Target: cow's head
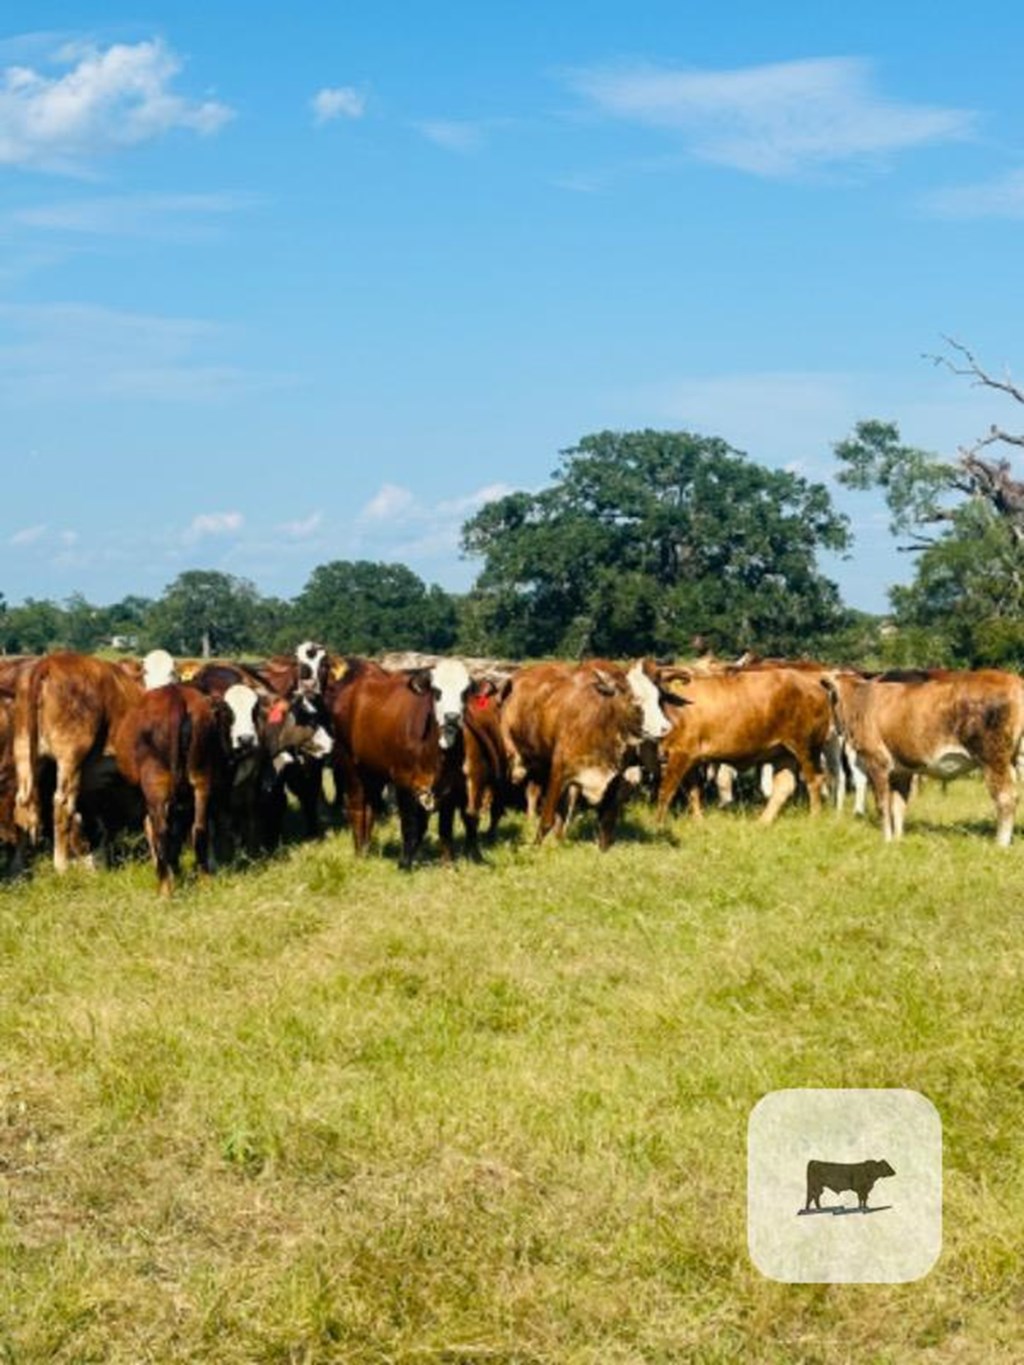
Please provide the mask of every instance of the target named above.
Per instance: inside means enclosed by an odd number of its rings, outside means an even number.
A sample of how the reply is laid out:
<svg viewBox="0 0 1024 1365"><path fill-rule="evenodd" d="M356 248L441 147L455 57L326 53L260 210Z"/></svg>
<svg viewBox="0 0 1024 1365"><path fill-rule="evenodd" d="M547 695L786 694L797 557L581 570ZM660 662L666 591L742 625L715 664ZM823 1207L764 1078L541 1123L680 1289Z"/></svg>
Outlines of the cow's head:
<svg viewBox="0 0 1024 1365"><path fill-rule="evenodd" d="M885 1159L873 1162L874 1174L877 1178L890 1177L896 1174L894 1168Z"/></svg>
<svg viewBox="0 0 1024 1365"><path fill-rule="evenodd" d="M298 667L297 680L297 692L322 693L328 674L328 659L327 650L321 645L312 641L304 641L296 648L295 655Z"/></svg>
<svg viewBox="0 0 1024 1365"><path fill-rule="evenodd" d="M142 662L142 676L143 686L148 690L179 682L179 676L173 656L166 649L154 649L145 656Z"/></svg>
<svg viewBox="0 0 1024 1365"><path fill-rule="evenodd" d="M682 705L686 700L668 691L664 684L663 671L653 661L645 659L636 661L629 670L627 676L632 694L641 710L642 739L656 741L664 737L671 728L671 723L664 714L663 705L667 704Z"/></svg>
<svg viewBox="0 0 1024 1365"><path fill-rule="evenodd" d="M439 744L442 749L451 749L460 737L464 705L473 685L469 672L464 663L455 659L442 659L429 668L417 669L410 673L410 686L416 691L430 694L433 700L432 710L439 732Z"/></svg>
<svg viewBox="0 0 1024 1365"><path fill-rule="evenodd" d="M248 685L238 683L228 688L224 694L223 700L229 715L229 742L231 753L237 755L254 752L259 740L258 722L259 697L256 691Z"/></svg>
<svg viewBox="0 0 1024 1365"><path fill-rule="evenodd" d="M293 699L290 709L290 718L296 728L296 738L292 744L301 751L316 758L326 758L333 750L334 741L327 727L327 717L324 705L318 698L300 695Z"/></svg>

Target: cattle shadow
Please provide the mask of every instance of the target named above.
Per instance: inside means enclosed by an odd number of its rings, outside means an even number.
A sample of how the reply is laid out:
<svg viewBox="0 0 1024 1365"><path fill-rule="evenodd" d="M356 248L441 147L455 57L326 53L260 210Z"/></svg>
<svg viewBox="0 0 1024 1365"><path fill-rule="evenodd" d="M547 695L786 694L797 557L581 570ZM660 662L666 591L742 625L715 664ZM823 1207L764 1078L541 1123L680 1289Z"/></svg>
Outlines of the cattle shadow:
<svg viewBox="0 0 1024 1365"><path fill-rule="evenodd" d="M905 823L905 837L919 834L946 839L979 838L994 840L996 829L995 821L991 817L987 819L982 817L965 820L938 822L928 818L917 819L909 813ZM1014 832L1024 831L1024 825L1019 819Z"/></svg>
<svg viewBox="0 0 1024 1365"><path fill-rule="evenodd" d="M808 1216L831 1215L836 1216L856 1214L870 1214L892 1209L894 1205L870 1206L862 1209L855 1205L848 1206L841 1205L812 1209L802 1208L797 1211L797 1216L803 1217Z"/></svg>

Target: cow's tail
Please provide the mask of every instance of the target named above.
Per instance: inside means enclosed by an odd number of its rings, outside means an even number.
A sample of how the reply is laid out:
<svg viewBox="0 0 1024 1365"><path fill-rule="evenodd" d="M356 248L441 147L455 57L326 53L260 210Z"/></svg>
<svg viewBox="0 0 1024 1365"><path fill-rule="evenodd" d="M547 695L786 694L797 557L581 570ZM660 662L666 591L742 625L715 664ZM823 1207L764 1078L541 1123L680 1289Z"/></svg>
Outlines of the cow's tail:
<svg viewBox="0 0 1024 1365"><path fill-rule="evenodd" d="M189 772L189 753L192 741L192 719L184 699L178 698L172 711L169 762L171 782L172 800L176 799L183 783L183 778Z"/></svg>
<svg viewBox="0 0 1024 1365"><path fill-rule="evenodd" d="M41 660L18 679L14 713L14 738L13 745L17 780L15 804L15 825L23 830L32 844L36 844L40 838L42 821L39 805L38 774L39 752L39 709L42 687L47 672L45 660Z"/></svg>

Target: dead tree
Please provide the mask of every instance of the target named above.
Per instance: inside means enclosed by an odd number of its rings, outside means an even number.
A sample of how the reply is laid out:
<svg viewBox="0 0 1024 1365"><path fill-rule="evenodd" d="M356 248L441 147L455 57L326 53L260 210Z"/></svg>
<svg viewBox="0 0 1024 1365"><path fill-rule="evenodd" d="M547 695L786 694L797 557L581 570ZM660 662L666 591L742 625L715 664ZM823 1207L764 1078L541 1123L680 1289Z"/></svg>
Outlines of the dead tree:
<svg viewBox="0 0 1024 1365"><path fill-rule="evenodd" d="M1015 540L1024 544L1024 482L1013 478L1009 459L982 458L980 452L995 444L1024 447L1024 434L1011 433L994 423L986 434L969 447L960 447L958 451L959 474L953 480L954 486L966 494L985 500L1005 522ZM1007 372L1001 379L989 374L965 345L950 337L943 338L956 355L933 355L926 357L955 374L969 377L974 386L990 388L1005 394L1024 406L1024 389L1014 382Z"/></svg>

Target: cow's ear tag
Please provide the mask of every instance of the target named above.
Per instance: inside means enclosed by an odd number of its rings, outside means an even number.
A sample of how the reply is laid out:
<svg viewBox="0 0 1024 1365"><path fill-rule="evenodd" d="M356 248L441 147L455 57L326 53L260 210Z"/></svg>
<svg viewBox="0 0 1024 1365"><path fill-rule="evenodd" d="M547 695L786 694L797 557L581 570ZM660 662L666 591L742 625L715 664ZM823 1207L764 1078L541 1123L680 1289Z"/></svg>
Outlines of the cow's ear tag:
<svg viewBox="0 0 1024 1365"><path fill-rule="evenodd" d="M490 697L488 693L479 692L474 695L472 701L474 708L481 710L486 709L489 705L490 701Z"/></svg>
<svg viewBox="0 0 1024 1365"><path fill-rule="evenodd" d="M268 719L270 723L275 724L280 723L284 718L288 710L288 704L286 700L282 699L278 699L272 705L268 713Z"/></svg>

